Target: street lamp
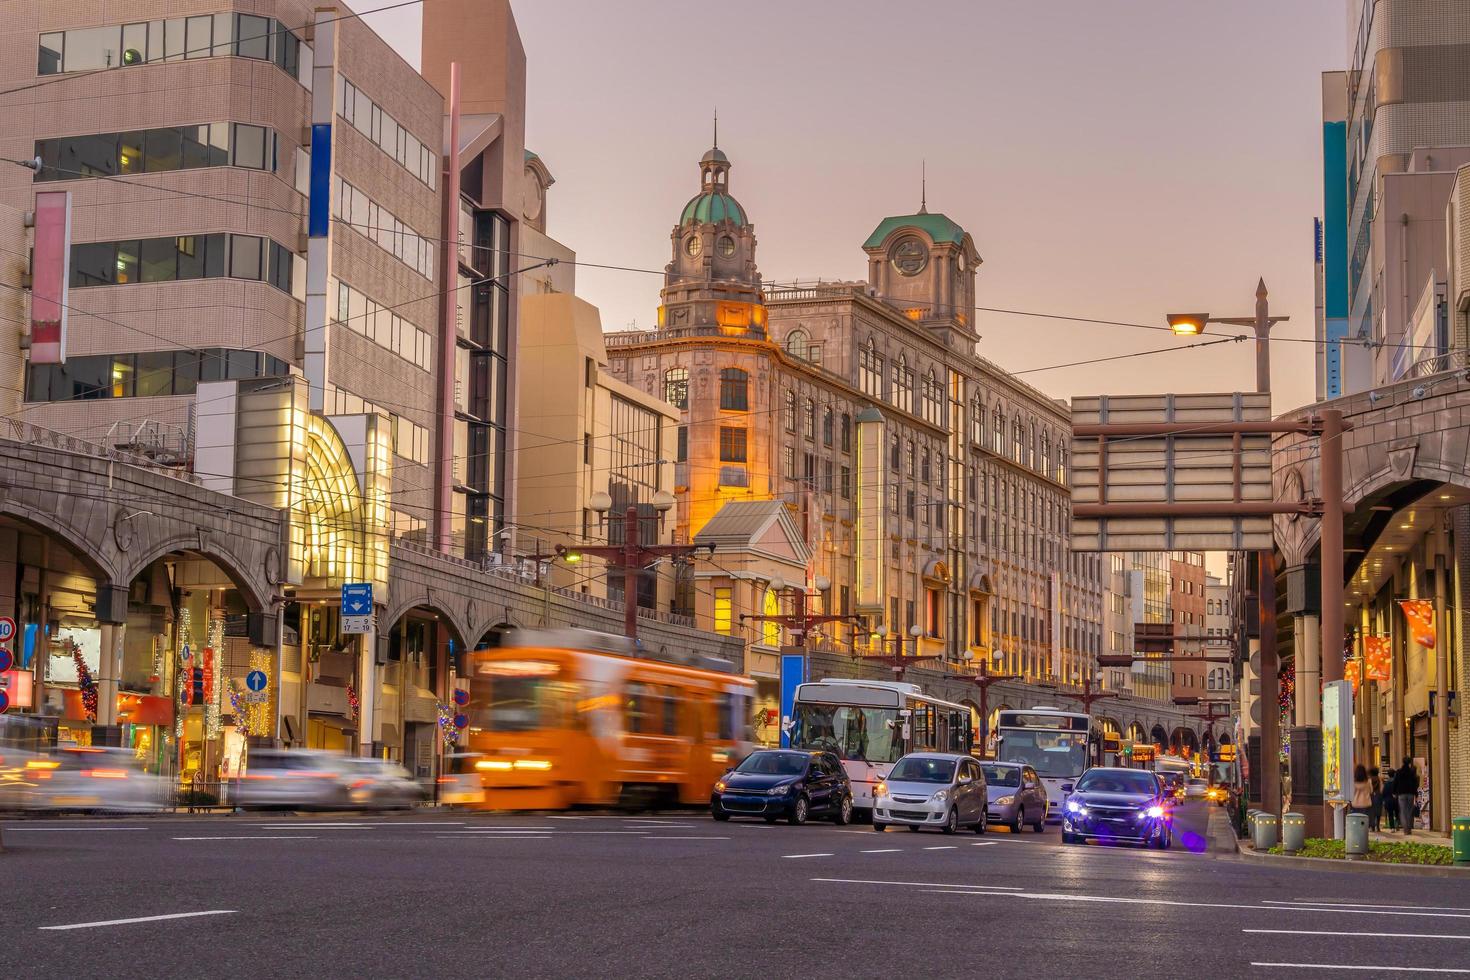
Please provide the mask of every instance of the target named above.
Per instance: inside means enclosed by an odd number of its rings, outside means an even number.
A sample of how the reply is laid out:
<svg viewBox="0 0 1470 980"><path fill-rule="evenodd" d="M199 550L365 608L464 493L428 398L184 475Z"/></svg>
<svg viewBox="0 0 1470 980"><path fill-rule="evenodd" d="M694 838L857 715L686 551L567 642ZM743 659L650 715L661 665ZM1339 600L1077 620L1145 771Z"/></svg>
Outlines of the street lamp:
<svg viewBox="0 0 1470 980"><path fill-rule="evenodd" d="M1208 314L1198 313L1196 314L1167 314L1166 318L1170 328L1174 334L1182 336L1196 336L1203 333L1206 325L1211 321Z"/></svg>
<svg viewBox="0 0 1470 980"><path fill-rule="evenodd" d="M768 589L778 596L788 591L793 593L794 612L790 614L777 613L763 614L740 614L740 621L775 622L792 634L797 648L804 648L809 634L816 627L827 623L854 621L856 616L830 613L816 614L810 612L808 604L812 594L800 583L788 583L778 574L773 574L768 581ZM831 587L831 579L818 574L813 583L818 593L825 594Z"/></svg>

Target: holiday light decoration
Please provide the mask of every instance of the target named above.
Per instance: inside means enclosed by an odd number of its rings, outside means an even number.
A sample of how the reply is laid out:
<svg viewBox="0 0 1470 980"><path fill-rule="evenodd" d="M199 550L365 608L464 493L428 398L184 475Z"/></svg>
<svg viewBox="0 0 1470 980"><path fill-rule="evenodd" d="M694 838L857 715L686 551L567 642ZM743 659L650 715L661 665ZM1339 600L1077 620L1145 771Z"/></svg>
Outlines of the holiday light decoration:
<svg viewBox="0 0 1470 980"><path fill-rule="evenodd" d="M223 695L224 655L224 622L222 617L212 615L207 624L207 644L206 655L212 652L213 670L207 672L209 675L204 693L206 701L205 706L205 728L208 739L217 739L222 735L223 727L220 707Z"/></svg>
<svg viewBox="0 0 1470 980"><path fill-rule="evenodd" d="M354 687L349 683L346 688L346 693L349 711L349 717L354 719L357 718L360 707L360 699Z"/></svg>
<svg viewBox="0 0 1470 980"><path fill-rule="evenodd" d="M80 646L73 639L67 638L67 643L75 665L83 708L88 720L95 722L98 716L98 694L97 685L86 662Z"/></svg>
<svg viewBox="0 0 1470 980"><path fill-rule="evenodd" d="M459 735L458 731L453 724L453 709L449 704L442 702L436 702L438 715L438 725L443 744L446 749L451 748L457 744Z"/></svg>
<svg viewBox="0 0 1470 980"><path fill-rule="evenodd" d="M1290 734L1295 696L1295 664L1293 663L1282 671L1279 678L1279 692L1278 697L1280 716L1280 727L1281 757L1283 762L1287 761L1291 744Z"/></svg>

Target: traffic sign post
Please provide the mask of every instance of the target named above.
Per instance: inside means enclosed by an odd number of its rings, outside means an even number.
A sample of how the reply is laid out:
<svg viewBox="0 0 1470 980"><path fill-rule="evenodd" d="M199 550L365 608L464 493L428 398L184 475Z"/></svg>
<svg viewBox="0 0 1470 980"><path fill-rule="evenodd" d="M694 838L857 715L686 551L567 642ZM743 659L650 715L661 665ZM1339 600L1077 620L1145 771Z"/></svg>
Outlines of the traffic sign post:
<svg viewBox="0 0 1470 980"><path fill-rule="evenodd" d="M269 703L269 694L267 690L269 679L265 671L257 669L248 672L244 680L246 690L240 694L239 698L242 702L256 704Z"/></svg>
<svg viewBox="0 0 1470 980"><path fill-rule="evenodd" d="M0 647L0 674L3 674L11 670L14 665L14 655L7 649Z"/></svg>
<svg viewBox="0 0 1470 980"><path fill-rule="evenodd" d="M4 644L13 639L16 633L16 623L14 619L10 617L0 617L0 644Z"/></svg>
<svg viewBox="0 0 1470 980"><path fill-rule="evenodd" d="M373 593L372 583L345 583L342 585L340 610L341 630L342 634L366 634L372 631Z"/></svg>

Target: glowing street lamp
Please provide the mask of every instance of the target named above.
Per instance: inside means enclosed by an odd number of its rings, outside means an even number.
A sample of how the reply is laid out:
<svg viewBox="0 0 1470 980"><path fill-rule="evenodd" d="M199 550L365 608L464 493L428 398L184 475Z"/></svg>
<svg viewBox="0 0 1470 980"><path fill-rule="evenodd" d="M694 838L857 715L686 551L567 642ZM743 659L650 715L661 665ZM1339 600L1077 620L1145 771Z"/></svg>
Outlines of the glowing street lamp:
<svg viewBox="0 0 1470 980"><path fill-rule="evenodd" d="M1199 313L1177 313L1165 315L1170 328L1175 335L1184 336L1194 336L1202 334L1206 325L1210 322L1209 314Z"/></svg>

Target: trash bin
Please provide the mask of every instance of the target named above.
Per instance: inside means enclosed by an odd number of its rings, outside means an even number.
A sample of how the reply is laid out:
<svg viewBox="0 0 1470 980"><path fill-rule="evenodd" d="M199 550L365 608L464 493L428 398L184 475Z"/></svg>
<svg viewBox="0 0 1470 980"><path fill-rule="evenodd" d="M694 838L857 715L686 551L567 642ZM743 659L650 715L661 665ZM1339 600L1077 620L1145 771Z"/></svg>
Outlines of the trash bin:
<svg viewBox="0 0 1470 980"><path fill-rule="evenodd" d="M1457 817L1452 819L1453 862L1458 865L1470 864L1470 817Z"/></svg>
<svg viewBox="0 0 1470 980"><path fill-rule="evenodd" d="M1345 819L1345 834L1344 838L1346 858L1350 860L1360 860L1365 859L1369 848L1368 825L1368 819L1365 814L1357 813L1349 813Z"/></svg>
<svg viewBox="0 0 1470 980"><path fill-rule="evenodd" d="M1253 825L1253 845L1255 850L1265 852L1276 844L1277 836L1277 819L1274 815L1267 813L1257 813Z"/></svg>
<svg viewBox="0 0 1470 980"><path fill-rule="evenodd" d="M1284 814L1281 822L1283 851L1290 854L1298 853L1304 846L1306 827L1306 820L1305 815L1295 812Z"/></svg>

